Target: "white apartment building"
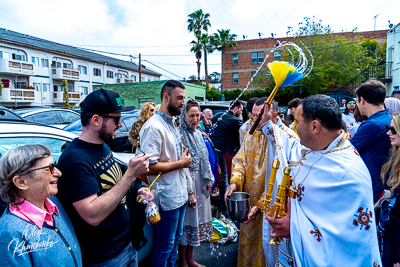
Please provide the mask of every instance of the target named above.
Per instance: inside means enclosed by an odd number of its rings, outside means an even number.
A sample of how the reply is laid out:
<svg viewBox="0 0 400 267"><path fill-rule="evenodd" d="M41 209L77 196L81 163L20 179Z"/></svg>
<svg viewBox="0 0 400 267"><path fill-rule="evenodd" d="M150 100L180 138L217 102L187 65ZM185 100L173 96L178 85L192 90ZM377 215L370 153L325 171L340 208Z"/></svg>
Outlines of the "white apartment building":
<svg viewBox="0 0 400 267"><path fill-rule="evenodd" d="M135 63L101 55L81 49L0 28L0 81L4 87L0 92L0 105L9 107L24 106L39 106L48 105L63 106L64 93L61 87L63 80L67 80L69 92L69 103L77 106L92 90L93 85L139 82L139 66ZM142 65L141 72L141 82L160 80L160 74Z"/></svg>
<svg viewBox="0 0 400 267"><path fill-rule="evenodd" d="M393 79L386 84L388 92L388 95L391 95L392 91L400 91L400 23L399 23L387 32L387 44L386 63L387 61L386 70L386 77L390 77Z"/></svg>

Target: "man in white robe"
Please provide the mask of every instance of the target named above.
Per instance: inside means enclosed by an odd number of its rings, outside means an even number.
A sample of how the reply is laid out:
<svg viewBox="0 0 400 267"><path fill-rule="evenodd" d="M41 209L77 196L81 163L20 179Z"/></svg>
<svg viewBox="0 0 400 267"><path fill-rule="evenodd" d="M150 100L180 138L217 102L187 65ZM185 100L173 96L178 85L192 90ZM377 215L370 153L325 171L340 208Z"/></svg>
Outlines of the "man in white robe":
<svg viewBox="0 0 400 267"><path fill-rule="evenodd" d="M282 154L284 164L289 166L298 191L296 199L291 199L287 216L275 219L266 217L272 228L271 233L272 237L290 238L291 248L297 266L382 266L378 246L374 211L371 179L367 168L355 149L347 139L346 134L341 129L341 115L339 107L332 98L322 95L316 95L305 98L301 101L295 115L297 123L296 127L300 140L292 138L271 123L272 109L266 106L262 120L267 122L263 125L263 132L271 142L276 142L277 147L282 147Z"/></svg>

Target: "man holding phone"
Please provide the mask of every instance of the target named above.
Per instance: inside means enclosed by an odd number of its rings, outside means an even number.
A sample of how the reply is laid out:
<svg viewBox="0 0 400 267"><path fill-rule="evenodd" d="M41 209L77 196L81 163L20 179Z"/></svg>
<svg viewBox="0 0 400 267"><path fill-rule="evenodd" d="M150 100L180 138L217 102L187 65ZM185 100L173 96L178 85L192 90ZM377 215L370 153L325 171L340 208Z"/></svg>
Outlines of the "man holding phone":
<svg viewBox="0 0 400 267"><path fill-rule="evenodd" d="M131 108L124 107L118 93L101 89L89 94L81 104L82 133L80 137L73 140L61 155L57 168L61 170L63 174L58 181L58 197L72 222L81 248L84 266L138 266L136 248L132 245L131 228L131 216L126 199L126 194L138 176L148 173L149 155L143 154L131 158L124 176L113 157L112 152L105 141L109 139L114 139L117 131L122 125L120 119L122 111L127 111ZM138 195L150 194L144 188L136 189Z"/></svg>
<svg viewBox="0 0 400 267"><path fill-rule="evenodd" d="M181 115L181 110L185 103L185 88L183 84L178 81L170 80L165 83L161 90L161 107L143 126L140 132L141 148L149 154L150 158L149 173L148 177L150 184L161 171L161 175L158 181L164 188L156 198L155 202L160 203L159 208L161 220L155 224L156 240L156 244L153 255L152 262L153 266L175 266L178 248L183 232L183 222L189 195L191 205L195 204L195 197L188 186L187 179L191 179L189 178L185 169L189 167L191 162L191 157L188 152L188 148L183 149L179 131L176 124L178 119L175 116Z"/></svg>

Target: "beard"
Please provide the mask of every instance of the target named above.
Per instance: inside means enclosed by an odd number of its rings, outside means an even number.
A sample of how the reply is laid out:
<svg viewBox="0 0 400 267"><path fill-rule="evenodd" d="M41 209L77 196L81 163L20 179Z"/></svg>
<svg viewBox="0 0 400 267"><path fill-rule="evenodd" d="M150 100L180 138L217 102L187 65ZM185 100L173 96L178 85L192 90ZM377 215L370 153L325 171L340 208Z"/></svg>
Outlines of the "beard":
<svg viewBox="0 0 400 267"><path fill-rule="evenodd" d="M167 109L169 113L173 116L177 116L181 114L181 106L180 108L173 105L172 101L171 100L168 104Z"/></svg>
<svg viewBox="0 0 400 267"><path fill-rule="evenodd" d="M100 130L99 134L99 138L105 142L106 143L111 141L115 139L114 132L115 131L110 132L107 128L105 121L103 119L103 123Z"/></svg>

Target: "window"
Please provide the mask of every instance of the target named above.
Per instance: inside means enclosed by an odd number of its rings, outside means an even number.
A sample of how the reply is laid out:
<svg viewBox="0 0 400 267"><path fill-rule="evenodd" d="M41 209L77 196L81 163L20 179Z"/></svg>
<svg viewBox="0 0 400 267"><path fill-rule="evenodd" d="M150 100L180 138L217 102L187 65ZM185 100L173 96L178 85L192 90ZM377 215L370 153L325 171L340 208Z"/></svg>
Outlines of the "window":
<svg viewBox="0 0 400 267"><path fill-rule="evenodd" d="M120 73L115 73L117 79L118 78L122 78L122 74Z"/></svg>
<svg viewBox="0 0 400 267"><path fill-rule="evenodd" d="M135 75L131 75L131 80L133 80L133 82L136 82L136 76Z"/></svg>
<svg viewBox="0 0 400 267"><path fill-rule="evenodd" d="M88 95L88 87L80 86L79 87L79 92L83 93L84 95Z"/></svg>
<svg viewBox="0 0 400 267"><path fill-rule="evenodd" d="M44 83L43 84L43 92L50 92L50 84Z"/></svg>
<svg viewBox="0 0 400 267"><path fill-rule="evenodd" d="M38 57L33 57L32 55L31 59L32 57L32 63L33 63L37 66L39 66L39 62L40 62Z"/></svg>
<svg viewBox="0 0 400 267"><path fill-rule="evenodd" d="M264 52L258 52L258 63L262 63L264 60Z"/></svg>
<svg viewBox="0 0 400 267"><path fill-rule="evenodd" d="M61 85L54 85L53 87L55 92L60 91L62 91L62 89Z"/></svg>
<svg viewBox="0 0 400 267"><path fill-rule="evenodd" d="M78 65L78 69L80 74L88 75L87 74L87 67L86 66Z"/></svg>
<svg viewBox="0 0 400 267"><path fill-rule="evenodd" d="M25 61L25 55L18 55L13 53L12 55L12 59L21 61Z"/></svg>
<svg viewBox="0 0 400 267"><path fill-rule="evenodd" d="M74 92L73 86L71 85L68 86L68 91L70 92Z"/></svg>
<svg viewBox="0 0 400 267"><path fill-rule="evenodd" d="M101 76L101 70L97 68L95 68L93 69L94 73L93 71L94 74L92 75L97 76Z"/></svg>
<svg viewBox="0 0 400 267"><path fill-rule="evenodd" d="M28 83L26 82L16 82L16 85L17 89L21 89L24 88L22 87Z"/></svg>
<svg viewBox="0 0 400 267"><path fill-rule="evenodd" d="M33 83L33 87L34 86L36 91L40 92L40 85L42 84L38 83Z"/></svg>
<svg viewBox="0 0 400 267"><path fill-rule="evenodd" d="M72 69L72 64L68 63L63 63L63 68L70 69Z"/></svg>
<svg viewBox="0 0 400 267"><path fill-rule="evenodd" d="M66 111L57 111L58 113L61 117L64 124L68 124L74 122L79 119L80 119L80 116L72 112Z"/></svg>
<svg viewBox="0 0 400 267"><path fill-rule="evenodd" d="M239 77L238 73L233 73L233 83L238 83Z"/></svg>
<svg viewBox="0 0 400 267"><path fill-rule="evenodd" d="M113 76L114 76L112 71L108 70L107 73L107 78L113 78Z"/></svg>
<svg viewBox="0 0 400 267"><path fill-rule="evenodd" d="M47 112L43 112L37 113L32 115L35 121L36 122L45 123L43 124L49 125L60 124L57 114L55 111L45 111Z"/></svg>
<svg viewBox="0 0 400 267"><path fill-rule="evenodd" d="M274 54L274 61L281 61L281 55L279 51L275 51Z"/></svg>
<svg viewBox="0 0 400 267"><path fill-rule="evenodd" d="M264 52L254 52L252 53L251 54L251 62L254 63L262 63L264 60Z"/></svg>
<svg viewBox="0 0 400 267"><path fill-rule="evenodd" d="M232 54L232 63L233 65L237 65L238 63L238 54Z"/></svg>
<svg viewBox="0 0 400 267"><path fill-rule="evenodd" d="M204 97L196 97L195 95L195 100L198 101L204 101Z"/></svg>
<svg viewBox="0 0 400 267"><path fill-rule="evenodd" d="M0 51L0 58L9 58L9 53L8 52L4 52Z"/></svg>
<svg viewBox="0 0 400 267"><path fill-rule="evenodd" d="M145 103L150 102L154 102L154 98L141 98L137 99L139 100L139 107L141 108Z"/></svg>
<svg viewBox="0 0 400 267"><path fill-rule="evenodd" d="M48 68L49 67L49 63L48 59L41 58L41 61L42 67L47 67Z"/></svg>
<svg viewBox="0 0 400 267"><path fill-rule="evenodd" d="M128 75L127 74L123 74L123 77L127 79L128 77Z"/></svg>
<svg viewBox="0 0 400 267"><path fill-rule="evenodd" d="M61 67L61 63L60 62L56 62L56 67Z"/></svg>
<svg viewBox="0 0 400 267"><path fill-rule="evenodd" d="M10 80L6 79L2 79L0 82L3 84L4 88L10 88Z"/></svg>

